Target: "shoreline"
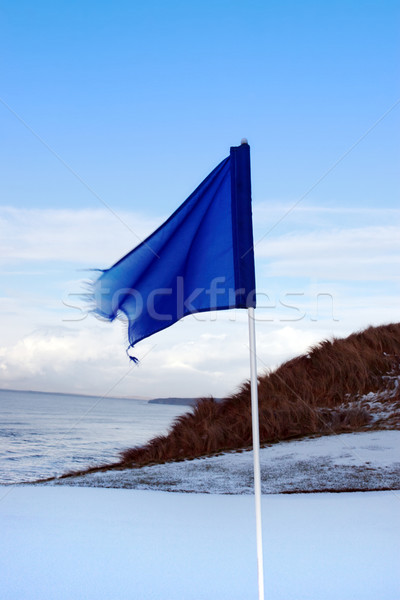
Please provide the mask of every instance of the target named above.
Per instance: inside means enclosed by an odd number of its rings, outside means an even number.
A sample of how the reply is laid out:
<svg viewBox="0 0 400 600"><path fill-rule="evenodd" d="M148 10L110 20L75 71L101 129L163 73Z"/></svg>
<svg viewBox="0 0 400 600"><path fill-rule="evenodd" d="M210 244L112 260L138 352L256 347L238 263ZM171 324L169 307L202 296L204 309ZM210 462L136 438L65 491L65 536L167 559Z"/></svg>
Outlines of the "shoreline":
<svg viewBox="0 0 400 600"><path fill-rule="evenodd" d="M330 493L395 490L400 489L400 459L397 451L400 446L400 430L383 430L314 437L281 442L262 448L260 452L262 494ZM28 485L115 488L176 492L239 495L253 495L253 458L252 451L241 451L221 453L215 456L150 465L141 467L116 469L98 468L87 474L56 478L45 481L24 483Z"/></svg>

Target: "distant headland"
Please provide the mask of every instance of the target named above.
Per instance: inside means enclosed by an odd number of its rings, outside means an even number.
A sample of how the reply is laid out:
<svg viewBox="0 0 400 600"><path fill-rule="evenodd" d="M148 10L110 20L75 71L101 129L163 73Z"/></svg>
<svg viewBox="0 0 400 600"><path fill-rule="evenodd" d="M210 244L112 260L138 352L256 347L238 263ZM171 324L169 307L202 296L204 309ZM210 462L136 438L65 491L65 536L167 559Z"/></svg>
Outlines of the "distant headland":
<svg viewBox="0 0 400 600"><path fill-rule="evenodd" d="M151 403L158 404L183 405L193 406L197 403L198 399L199 398L183 398L169 397L167 398L158 398L152 399L147 402Z"/></svg>

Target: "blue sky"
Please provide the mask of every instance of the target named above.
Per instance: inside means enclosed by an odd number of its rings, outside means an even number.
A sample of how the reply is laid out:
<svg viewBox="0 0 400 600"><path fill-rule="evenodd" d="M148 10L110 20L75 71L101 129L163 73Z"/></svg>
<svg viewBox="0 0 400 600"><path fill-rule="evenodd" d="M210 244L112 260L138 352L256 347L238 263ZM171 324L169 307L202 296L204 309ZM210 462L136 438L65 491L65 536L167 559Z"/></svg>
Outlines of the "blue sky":
<svg viewBox="0 0 400 600"><path fill-rule="evenodd" d="M121 395L224 395L248 376L245 313L223 314L188 319L140 345L141 366L132 370L126 361L124 324L107 325L82 316L76 297L87 267L108 267L167 217L244 135L249 139L251 150L257 280L261 306L257 332L260 370L273 366L323 338L347 334L366 325L399 320L400 211L398 205L399 192L400 8L397 2L147 2L39 2L3 2L0 11L1 90L0 95L1 164L0 201L1 286L0 387L107 394L109 389Z"/></svg>

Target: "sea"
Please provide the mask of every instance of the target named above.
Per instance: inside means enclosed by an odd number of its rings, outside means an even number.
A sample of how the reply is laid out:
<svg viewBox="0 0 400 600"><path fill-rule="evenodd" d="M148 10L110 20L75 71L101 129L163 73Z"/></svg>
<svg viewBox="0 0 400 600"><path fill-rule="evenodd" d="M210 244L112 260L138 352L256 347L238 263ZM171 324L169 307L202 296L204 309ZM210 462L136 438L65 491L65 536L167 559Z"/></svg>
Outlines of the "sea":
<svg viewBox="0 0 400 600"><path fill-rule="evenodd" d="M9 390L0 390L0 484L8 484L33 481L49 477L59 476L67 472L97 465L115 462L119 459L119 453L128 448L143 444L155 436L167 433L174 420L179 416L190 410L190 406L162 404L153 404L145 400Z"/></svg>

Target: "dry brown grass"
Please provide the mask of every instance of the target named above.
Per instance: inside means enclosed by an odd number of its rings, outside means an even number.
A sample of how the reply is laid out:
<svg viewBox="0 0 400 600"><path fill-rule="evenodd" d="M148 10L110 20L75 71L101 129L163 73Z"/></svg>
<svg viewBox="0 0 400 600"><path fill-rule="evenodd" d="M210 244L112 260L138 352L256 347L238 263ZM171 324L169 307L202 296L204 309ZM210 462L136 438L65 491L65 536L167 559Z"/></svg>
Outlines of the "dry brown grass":
<svg viewBox="0 0 400 600"><path fill-rule="evenodd" d="M373 418L365 403L356 404L355 400L370 392L381 392L386 389L396 396L396 390L391 388L400 374L400 324L391 324L386 326L372 327L343 339L321 342L306 354L282 364L278 369L259 378L259 405L260 439L262 444L311 434L341 432L358 430L367 425ZM247 381L237 393L217 403L213 398L201 398L192 411L178 418L174 423L168 435L158 437L141 447L136 447L123 452L120 467L136 466L158 462L191 458L224 450L248 447L252 443L250 397L250 385Z"/></svg>

